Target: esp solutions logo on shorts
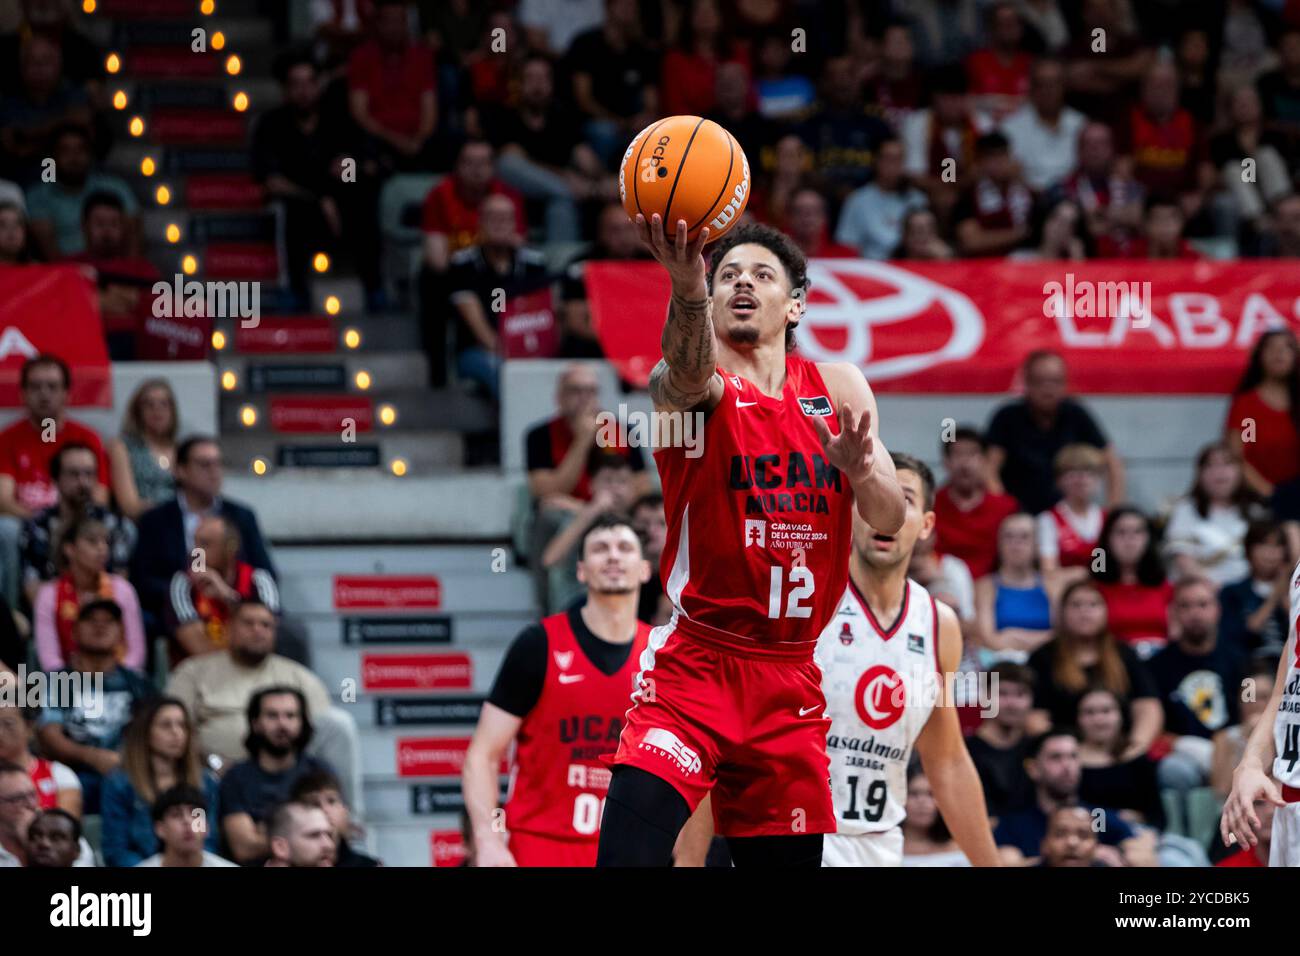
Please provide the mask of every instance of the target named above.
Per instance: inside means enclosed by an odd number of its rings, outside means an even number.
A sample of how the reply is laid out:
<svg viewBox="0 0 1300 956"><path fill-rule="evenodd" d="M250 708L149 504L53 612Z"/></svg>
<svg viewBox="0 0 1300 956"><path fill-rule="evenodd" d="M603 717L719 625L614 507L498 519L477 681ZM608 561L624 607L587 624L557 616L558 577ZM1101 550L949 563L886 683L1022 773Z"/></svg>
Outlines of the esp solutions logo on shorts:
<svg viewBox="0 0 1300 956"><path fill-rule="evenodd" d="M646 734L640 745L642 749L653 750L676 761L685 773L699 773L703 765L697 752L689 747L672 732L661 728L652 728Z"/></svg>

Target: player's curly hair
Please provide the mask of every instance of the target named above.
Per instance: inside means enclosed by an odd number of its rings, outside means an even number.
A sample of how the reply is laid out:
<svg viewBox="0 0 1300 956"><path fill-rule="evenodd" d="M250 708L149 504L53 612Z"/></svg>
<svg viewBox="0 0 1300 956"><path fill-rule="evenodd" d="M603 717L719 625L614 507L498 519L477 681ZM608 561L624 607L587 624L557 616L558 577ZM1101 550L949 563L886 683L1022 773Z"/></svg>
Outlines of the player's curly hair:
<svg viewBox="0 0 1300 956"><path fill-rule="evenodd" d="M790 282L792 295L805 303L809 286L806 257L794 241L778 230L762 224L747 224L733 229L713 246L706 282L711 295L714 273L731 249L742 244L755 244L765 247L775 255L781 263ZM794 330L798 323L788 323L785 330L785 347L787 352L793 351L796 345Z"/></svg>

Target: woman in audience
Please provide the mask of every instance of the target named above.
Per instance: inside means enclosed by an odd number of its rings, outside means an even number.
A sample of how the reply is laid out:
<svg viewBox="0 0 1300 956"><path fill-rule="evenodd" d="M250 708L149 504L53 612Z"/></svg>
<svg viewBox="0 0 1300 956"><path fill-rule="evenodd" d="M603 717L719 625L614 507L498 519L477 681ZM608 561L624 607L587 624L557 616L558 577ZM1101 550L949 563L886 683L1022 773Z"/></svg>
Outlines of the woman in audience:
<svg viewBox="0 0 1300 956"><path fill-rule="evenodd" d="M958 847L940 813L927 779L918 761L913 760L908 769L907 790L905 809L906 815L901 826L904 840L903 866L941 867L970 866L969 861Z"/></svg>
<svg viewBox="0 0 1300 956"><path fill-rule="evenodd" d="M1234 393L1225 425L1224 442L1242 457L1245 482L1261 497L1270 497L1278 487L1300 477L1300 372L1297 368L1297 341L1290 329L1275 329L1264 333L1255 344L1246 369ZM1279 516L1292 519L1300 515L1278 511Z"/></svg>
<svg viewBox="0 0 1300 956"><path fill-rule="evenodd" d="M1014 250L1008 255L1008 259L1015 261L1040 261L1081 260L1089 258L1091 241L1086 228L1086 217L1078 203L1074 199L1062 198L1053 203L1041 205L1036 211L1033 222L1033 232L1026 247Z"/></svg>
<svg viewBox="0 0 1300 956"><path fill-rule="evenodd" d="M1103 552L1091 569L1092 580L1107 605L1110 630L1117 639L1131 646L1143 660L1148 658L1167 643L1167 608L1172 596L1172 586L1166 577L1150 521L1143 512L1132 506L1120 506L1109 513L1101 529L1100 544Z"/></svg>
<svg viewBox="0 0 1300 956"><path fill-rule="evenodd" d="M1064 446L1052 461L1057 486L1064 497L1051 508L1038 515L1038 552L1043 572L1051 577L1059 569L1069 569L1062 579L1074 580L1087 575L1087 570L1093 563L1105 514L1098 502L1105 462L1102 452L1093 445L1075 443Z"/></svg>
<svg viewBox="0 0 1300 956"><path fill-rule="evenodd" d="M1165 554L1176 577L1204 576L1220 586L1242 579L1250 570L1245 556L1244 539L1250 520L1264 516L1264 510L1257 497L1243 479L1240 458L1227 444L1217 443L1203 447L1197 458L1195 480L1187 495L1174 505L1165 529Z"/></svg>
<svg viewBox="0 0 1300 956"><path fill-rule="evenodd" d="M134 588L123 576L106 571L110 550L108 530L103 523L93 518L84 516L70 522L58 539L60 576L40 586L33 607L35 643L39 662L42 670L53 671L70 665L70 656L76 653L75 626L79 608L88 601L103 599L115 601L122 610L125 642L118 652L122 665L138 672L145 667L146 645L140 605Z"/></svg>
<svg viewBox="0 0 1300 956"><path fill-rule="evenodd" d="M1084 803L1096 806L1112 807L1122 811L1130 823L1146 823L1159 829L1164 827L1164 813L1157 781L1156 764L1145 752L1127 756L1130 741L1125 725L1123 701L1113 690L1100 687L1087 691L1079 701L1077 724L1080 734L1080 758L1082 769L1079 796Z"/></svg>
<svg viewBox="0 0 1300 956"><path fill-rule="evenodd" d="M1239 703L1240 722L1217 731L1212 739L1210 784L1220 798L1225 800L1231 789L1233 772L1243 756L1246 744L1259 719L1268 709L1268 703L1274 688L1279 654L1262 653L1253 657L1244 671L1243 685L1235 692L1240 694Z"/></svg>
<svg viewBox="0 0 1300 956"><path fill-rule="evenodd" d="M1281 529L1269 521L1256 521L1249 526L1243 539L1248 572L1241 580L1223 587L1219 595L1221 613L1219 637L1224 643L1235 647L1239 653L1255 649L1280 654L1287 639L1290 601L1290 576L1293 568L1288 560L1285 535Z"/></svg>
<svg viewBox="0 0 1300 956"><path fill-rule="evenodd" d="M108 451L111 467L112 491L119 510L133 521L150 508L169 500L174 494L174 480L171 469L175 460L178 416L175 394L165 379L150 379L140 385L131 398L119 437L109 444Z"/></svg>
<svg viewBox="0 0 1300 956"><path fill-rule="evenodd" d="M997 554L993 572L975 581L975 597L977 617L988 651L981 654L983 665L989 666L1003 659L1023 663L1029 653L1043 645L1051 636L1052 590L1039 571L1035 538L1035 520L1026 513L1016 513L1004 519L998 529Z"/></svg>
<svg viewBox="0 0 1300 956"><path fill-rule="evenodd" d="M133 866L159 851L150 809L160 794L175 786L188 786L200 790L207 798L207 826L206 850L217 852L219 841L217 803L219 787L215 776L202 766L194 740L190 719L183 702L171 697L157 697L148 702L132 720L124 734L121 766L104 780L101 798L103 822L102 851L107 866Z"/></svg>
<svg viewBox="0 0 1300 956"><path fill-rule="evenodd" d="M890 258L898 260L926 260L937 261L953 259L953 249L941 239L935 213L929 207L909 210L904 216L900 228L901 240L899 245L894 251Z"/></svg>
<svg viewBox="0 0 1300 956"><path fill-rule="evenodd" d="M1163 711L1154 682L1132 648L1116 640L1109 629L1106 604L1094 582L1083 580L1069 585L1062 594L1053 639L1029 657L1028 667L1035 673L1034 709L1027 729L1038 734L1053 726L1070 726L1077 720L1079 703L1087 691L1100 687L1111 690L1123 703L1129 734L1128 746L1117 756L1125 762L1147 752L1163 730Z"/></svg>
<svg viewBox="0 0 1300 956"><path fill-rule="evenodd" d="M5 703L0 705L0 763L13 763L27 771L36 786L41 809L61 808L79 819L83 813L82 786L75 772L65 764L35 756L30 747L35 711Z"/></svg>
<svg viewBox="0 0 1300 956"><path fill-rule="evenodd" d="M708 115L715 110L716 71L720 64L730 62L740 63L748 69L749 57L745 48L736 42L733 32L728 28L717 0L693 0L686 15L682 19L679 41L667 50L662 59L660 83L660 103L662 115Z"/></svg>
<svg viewBox="0 0 1300 956"><path fill-rule="evenodd" d="M33 257L26 216L19 206L10 202L0 202L0 265L23 265L31 262Z"/></svg>

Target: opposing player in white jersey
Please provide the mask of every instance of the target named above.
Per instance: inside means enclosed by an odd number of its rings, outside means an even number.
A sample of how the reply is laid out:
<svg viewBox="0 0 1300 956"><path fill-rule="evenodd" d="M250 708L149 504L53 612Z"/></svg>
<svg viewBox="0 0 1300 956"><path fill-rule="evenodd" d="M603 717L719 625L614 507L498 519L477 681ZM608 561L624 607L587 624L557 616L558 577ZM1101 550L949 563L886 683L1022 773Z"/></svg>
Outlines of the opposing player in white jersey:
<svg viewBox="0 0 1300 956"><path fill-rule="evenodd" d="M1271 834L1269 867L1300 867L1300 646L1297 642L1297 623L1300 618L1300 564L1291 576L1288 639L1279 662L1277 677L1268 707L1249 738L1243 757L1233 774L1233 784L1221 817L1221 835L1227 845L1256 846L1261 823L1253 807L1255 800L1267 800L1275 806Z"/></svg>
<svg viewBox="0 0 1300 956"><path fill-rule="evenodd" d="M931 534L934 526L934 479L928 467L910 455L891 455L907 502L903 527L894 536L881 535L855 515L849 586L834 618L820 636L815 656L823 672L823 689L831 722L827 740L837 832L824 837L823 866L900 866L902 861L908 762L915 744L944 820L967 859L975 866L999 866L980 780L966 747L944 677L957 669L961 656L961 632L955 613L906 576L914 542Z"/></svg>

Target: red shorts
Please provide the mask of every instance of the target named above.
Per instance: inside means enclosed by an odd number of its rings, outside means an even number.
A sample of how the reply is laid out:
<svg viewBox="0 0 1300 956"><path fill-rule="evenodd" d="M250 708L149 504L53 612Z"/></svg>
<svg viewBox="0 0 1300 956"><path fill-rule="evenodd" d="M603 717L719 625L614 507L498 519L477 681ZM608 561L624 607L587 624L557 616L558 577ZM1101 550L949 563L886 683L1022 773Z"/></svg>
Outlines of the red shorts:
<svg viewBox="0 0 1300 956"><path fill-rule="evenodd" d="M826 739L830 722L826 717L820 670L811 657L811 645L760 645L744 648L712 642L693 632L689 638L671 624L653 631L639 678L640 693L629 712L612 763L635 766L667 781L684 796L692 812L710 791L716 833L726 836L753 836L835 832L836 825L830 788Z"/></svg>
<svg viewBox="0 0 1300 956"><path fill-rule="evenodd" d="M568 840L551 838L535 834L512 831L509 836L508 847L518 867L595 867L598 843L593 840Z"/></svg>

